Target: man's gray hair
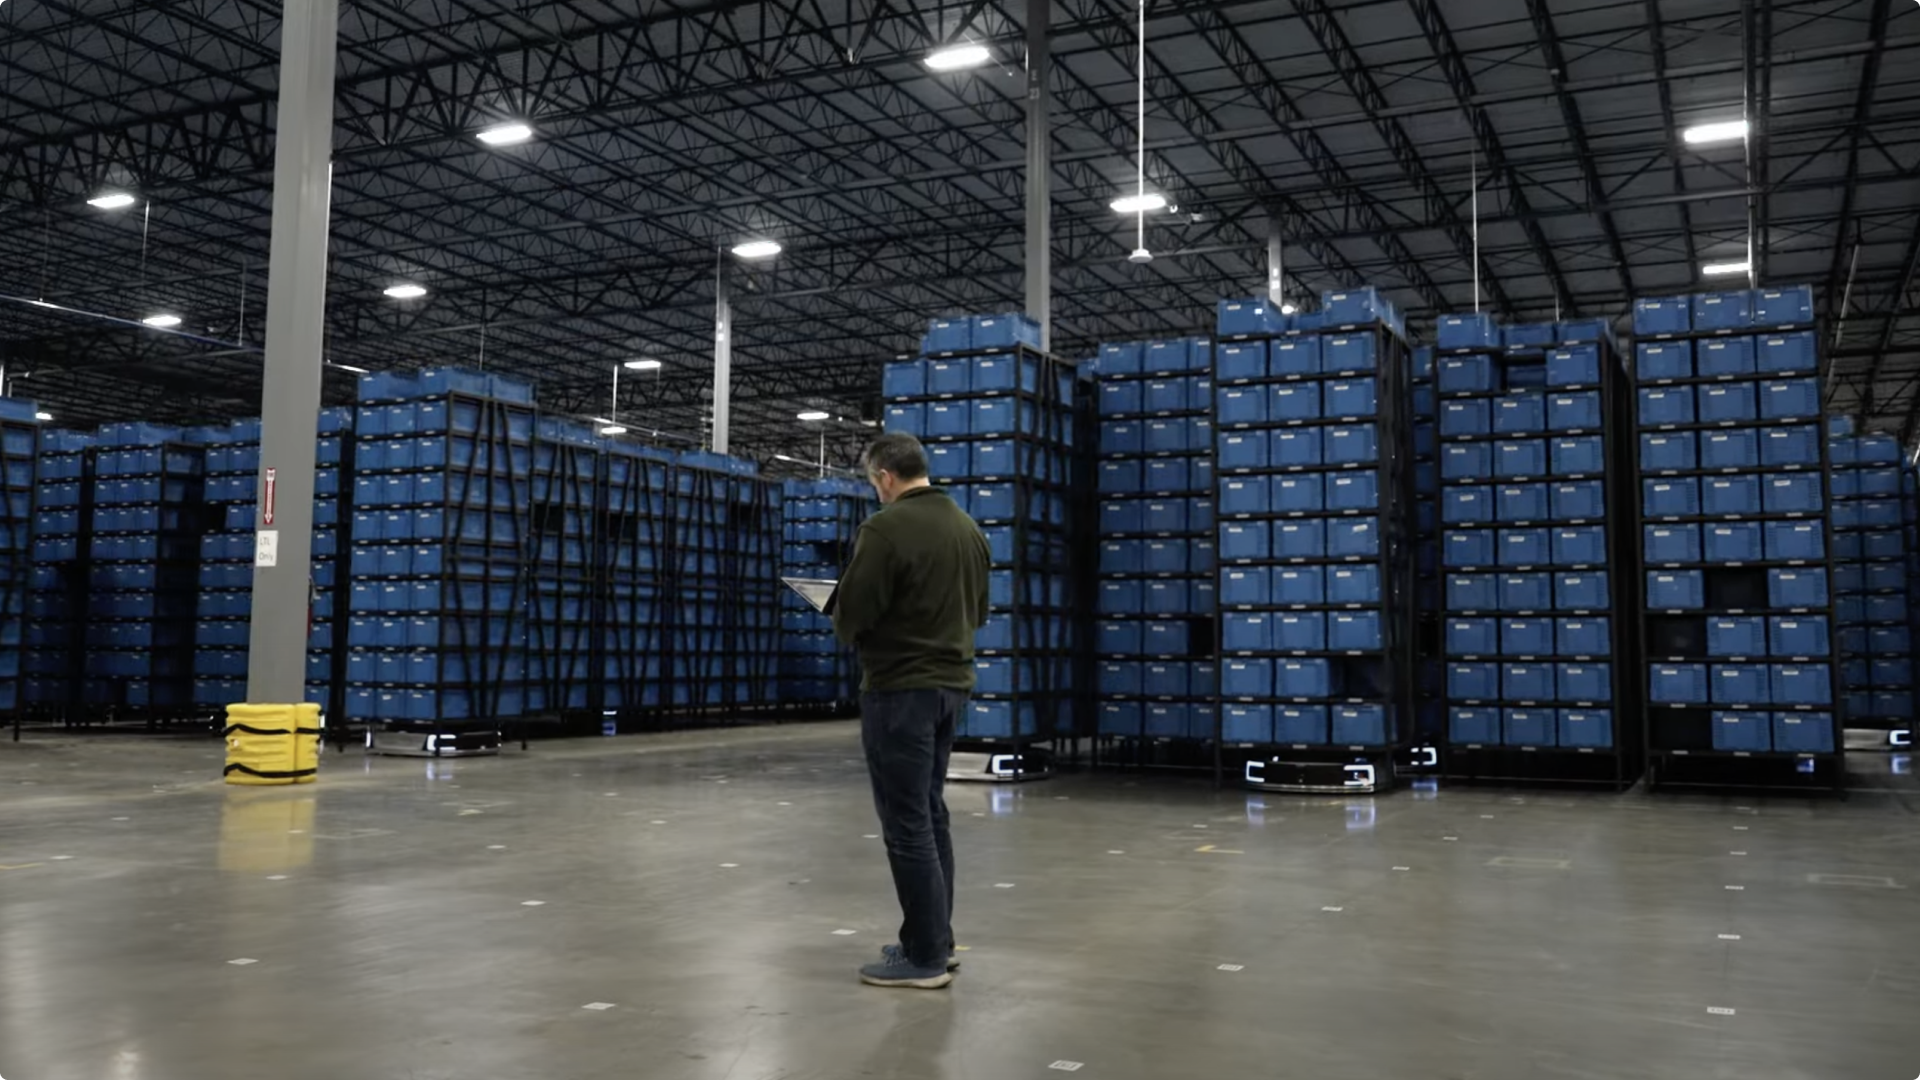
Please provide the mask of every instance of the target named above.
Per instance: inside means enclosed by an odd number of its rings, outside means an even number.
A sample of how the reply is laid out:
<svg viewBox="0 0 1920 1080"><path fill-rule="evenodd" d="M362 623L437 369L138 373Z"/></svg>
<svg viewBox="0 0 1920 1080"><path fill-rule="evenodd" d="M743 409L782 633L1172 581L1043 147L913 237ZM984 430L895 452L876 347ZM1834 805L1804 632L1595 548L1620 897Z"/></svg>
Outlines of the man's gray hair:
<svg viewBox="0 0 1920 1080"><path fill-rule="evenodd" d="M865 465L869 472L886 471L901 481L910 481L928 477L929 463L925 448L917 438L907 433L892 432L880 436L868 448L865 455Z"/></svg>

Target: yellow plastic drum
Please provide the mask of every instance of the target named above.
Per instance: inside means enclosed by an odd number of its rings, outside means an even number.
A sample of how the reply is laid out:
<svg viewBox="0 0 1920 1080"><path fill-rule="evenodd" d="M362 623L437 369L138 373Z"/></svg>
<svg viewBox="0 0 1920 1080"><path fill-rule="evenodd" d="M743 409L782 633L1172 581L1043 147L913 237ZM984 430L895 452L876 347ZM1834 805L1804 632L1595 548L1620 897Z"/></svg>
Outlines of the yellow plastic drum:
<svg viewBox="0 0 1920 1080"><path fill-rule="evenodd" d="M317 776L320 737L319 706L313 703L286 705L236 704L228 706L228 724L224 732L227 750L225 777L227 784L261 786L313 783Z"/></svg>

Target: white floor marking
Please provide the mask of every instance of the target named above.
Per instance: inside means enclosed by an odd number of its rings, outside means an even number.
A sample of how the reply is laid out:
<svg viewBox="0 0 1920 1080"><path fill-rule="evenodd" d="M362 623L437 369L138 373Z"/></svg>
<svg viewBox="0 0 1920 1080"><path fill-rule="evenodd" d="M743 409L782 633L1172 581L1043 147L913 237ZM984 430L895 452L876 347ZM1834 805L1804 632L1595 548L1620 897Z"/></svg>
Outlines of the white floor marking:
<svg viewBox="0 0 1920 1080"><path fill-rule="evenodd" d="M726 869L738 868L740 864L734 863L723 863L719 864L720 868L728 868Z"/></svg>
<svg viewBox="0 0 1920 1080"><path fill-rule="evenodd" d="M660 826L665 825L668 823L664 820L655 820L651 821L651 825Z"/></svg>
<svg viewBox="0 0 1920 1080"><path fill-rule="evenodd" d="M496 844L494 845L489 845L487 849L490 850L506 850L507 846L500 844Z"/></svg>
<svg viewBox="0 0 1920 1080"><path fill-rule="evenodd" d="M1244 966L1236 964L1222 964L1217 966L1217 970L1224 972L1239 972L1244 970Z"/></svg>
<svg viewBox="0 0 1920 1080"><path fill-rule="evenodd" d="M1409 871L1411 868L1408 866L1394 866L1391 870L1398 871Z"/></svg>
<svg viewBox="0 0 1920 1080"><path fill-rule="evenodd" d="M250 958L239 958L226 962L234 966L246 966L255 964L260 961Z"/></svg>
<svg viewBox="0 0 1920 1080"><path fill-rule="evenodd" d="M130 817L121 816L119 817L113 817L111 820L115 822L126 822L131 820Z"/></svg>
<svg viewBox="0 0 1920 1080"><path fill-rule="evenodd" d="M1017 886L1013 883L997 883L994 887L998 889L1011 889Z"/></svg>
<svg viewBox="0 0 1920 1080"><path fill-rule="evenodd" d="M51 861L71 861L76 857L69 855L57 855L49 857Z"/></svg>
<svg viewBox="0 0 1920 1080"><path fill-rule="evenodd" d="M581 1007L586 1010L603 1011L618 1007L614 1003L598 1002L594 1002Z"/></svg>
<svg viewBox="0 0 1920 1080"><path fill-rule="evenodd" d="M1729 891L1744 891L1745 885L1728 885L1724 887Z"/></svg>
<svg viewBox="0 0 1920 1080"><path fill-rule="evenodd" d="M1731 1016L1736 1015L1736 1010L1732 1008L1720 1007L1710 1007L1706 1010L1712 1015L1725 1016Z"/></svg>
<svg viewBox="0 0 1920 1080"><path fill-rule="evenodd" d="M534 907L545 906L546 902L537 900L531 900L522 902L521 906Z"/></svg>
<svg viewBox="0 0 1920 1080"><path fill-rule="evenodd" d="M1115 849L1107 852L1110 855L1124 855L1126 851Z"/></svg>
<svg viewBox="0 0 1920 1080"><path fill-rule="evenodd" d="M1738 934L1718 934L1718 940L1735 941L1742 940L1742 936Z"/></svg>
<svg viewBox="0 0 1920 1080"><path fill-rule="evenodd" d="M864 834L863 839L871 840L880 839L880 834Z"/></svg>
<svg viewBox="0 0 1920 1080"><path fill-rule="evenodd" d="M1324 912L1335 913L1343 912L1343 906L1324 906L1320 909Z"/></svg>
<svg viewBox="0 0 1920 1080"><path fill-rule="evenodd" d="M267 877L266 880L273 881L281 881L288 880L288 875L281 874L283 875L272 875Z"/></svg>
<svg viewBox="0 0 1920 1080"><path fill-rule="evenodd" d="M1744 856L1748 853L1743 850L1730 851L1729 854L1733 856Z"/></svg>
<svg viewBox="0 0 1920 1080"><path fill-rule="evenodd" d="M834 936L852 936L858 933L857 931L852 929L837 929L832 932Z"/></svg>
<svg viewBox="0 0 1920 1080"><path fill-rule="evenodd" d="M1049 1066L1050 1070L1069 1072L1076 1072L1083 1068L1083 1063L1068 1061L1056 1061Z"/></svg>
<svg viewBox="0 0 1920 1080"><path fill-rule="evenodd" d="M1443 841L1453 842L1458 840L1458 836L1442 836Z"/></svg>

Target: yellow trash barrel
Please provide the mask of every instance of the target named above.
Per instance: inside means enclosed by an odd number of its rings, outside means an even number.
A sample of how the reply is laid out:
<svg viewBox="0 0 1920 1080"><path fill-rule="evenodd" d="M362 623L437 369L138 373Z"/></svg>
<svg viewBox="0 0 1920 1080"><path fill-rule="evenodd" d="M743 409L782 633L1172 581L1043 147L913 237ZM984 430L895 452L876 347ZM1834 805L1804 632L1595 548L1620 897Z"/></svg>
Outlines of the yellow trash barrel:
<svg viewBox="0 0 1920 1080"><path fill-rule="evenodd" d="M226 749L225 779L228 784L260 786L313 783L317 776L320 743L319 706L313 702L287 705L237 704L228 706L228 724L225 729Z"/></svg>

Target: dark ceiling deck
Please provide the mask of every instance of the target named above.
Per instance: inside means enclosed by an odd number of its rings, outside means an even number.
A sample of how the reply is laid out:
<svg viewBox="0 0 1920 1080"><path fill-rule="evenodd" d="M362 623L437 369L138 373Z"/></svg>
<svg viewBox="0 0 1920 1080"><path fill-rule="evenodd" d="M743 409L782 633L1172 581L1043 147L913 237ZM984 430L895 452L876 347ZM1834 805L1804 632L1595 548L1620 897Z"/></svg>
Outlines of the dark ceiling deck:
<svg viewBox="0 0 1920 1080"><path fill-rule="evenodd" d="M1107 203L1133 177L1134 8L1122 0L1060 0L1054 4L1056 349L1082 355L1101 339L1204 330L1216 299L1261 288L1268 214L1283 221L1290 286L1303 292L1363 282L1386 286L1420 323L1475 304L1471 190L1479 177L1481 301L1506 319L1623 314L1631 296L1697 291L1701 262L1745 256L1751 198L1766 284L1815 281L1830 340L1835 407L1912 438L1920 392L1920 10L1899 0L1152 0L1148 174L1179 207L1153 220L1150 266L1128 264L1133 229ZM749 235L774 236L787 250L769 265L736 267L736 449L812 453L792 414L811 403L856 415L884 360L912 349L929 316L1021 306L1024 4L970 0L761 0L757 2L345 0L342 10L328 356L362 368L478 363L535 377L550 409L603 413L613 364L643 354L664 360L662 373L624 380L622 414L652 427L697 434L708 382L715 250ZM0 345L15 394L38 398L65 423L121 418L190 419L257 412L258 352L263 319L279 4L262 0L12 0L0 5L0 293L128 319L177 308L203 342L11 302L0 303ZM1739 144L1685 148L1678 127L1741 115L1750 80L1766 104L1754 162ZM937 75L920 63L931 47L964 37L993 44L995 64ZM519 147L484 148L473 133L503 118L529 121L538 135ZM135 191L152 210L96 211L85 199L108 186ZM426 300L396 304L380 291L402 277L432 290ZM351 375L332 373L329 396L350 400Z"/></svg>

